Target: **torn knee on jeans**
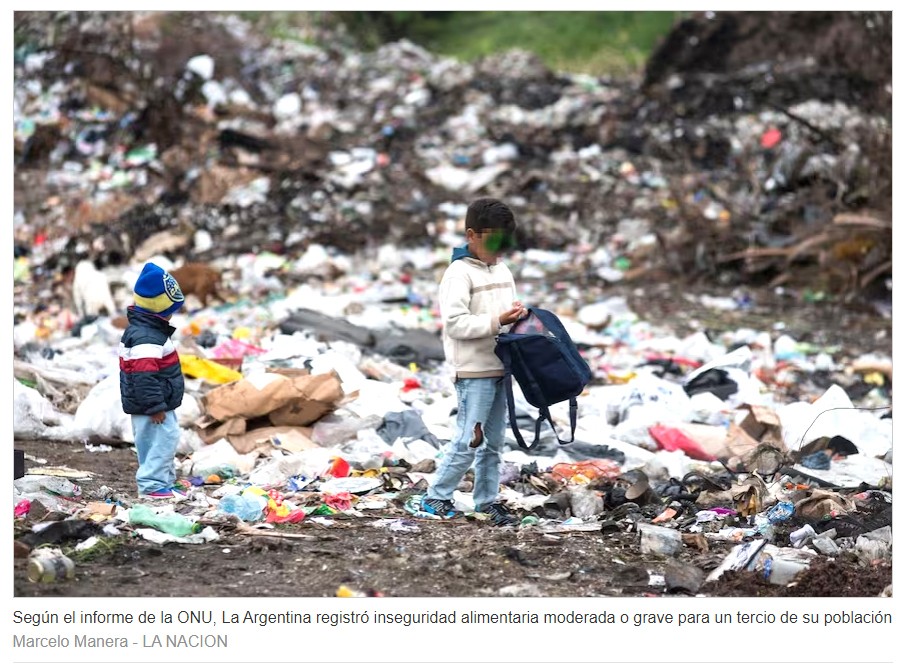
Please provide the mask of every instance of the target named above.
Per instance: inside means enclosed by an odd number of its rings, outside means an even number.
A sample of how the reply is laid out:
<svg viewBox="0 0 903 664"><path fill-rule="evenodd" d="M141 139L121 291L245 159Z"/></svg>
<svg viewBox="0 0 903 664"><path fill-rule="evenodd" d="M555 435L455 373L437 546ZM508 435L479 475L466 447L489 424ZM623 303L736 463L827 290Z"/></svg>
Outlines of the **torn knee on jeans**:
<svg viewBox="0 0 903 664"><path fill-rule="evenodd" d="M483 434L482 427L481 423L477 423L474 427L473 436L470 442L470 447L475 448L479 447L483 441Z"/></svg>

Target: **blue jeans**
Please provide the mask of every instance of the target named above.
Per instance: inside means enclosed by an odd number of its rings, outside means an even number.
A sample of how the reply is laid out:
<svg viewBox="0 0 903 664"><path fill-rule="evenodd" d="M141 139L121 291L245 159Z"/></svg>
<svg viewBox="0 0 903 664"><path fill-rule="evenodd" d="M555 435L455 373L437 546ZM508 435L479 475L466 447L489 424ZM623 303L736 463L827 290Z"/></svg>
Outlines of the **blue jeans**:
<svg viewBox="0 0 903 664"><path fill-rule="evenodd" d="M131 417L139 465L136 475L139 494L145 494L174 486L176 477L174 466L174 459L180 436L180 430L175 411L167 411L163 423L155 424L148 415L132 415Z"/></svg>
<svg viewBox="0 0 903 664"><path fill-rule="evenodd" d="M458 402L457 429L455 437L445 448L445 455L440 462L433 485L428 490L427 497L450 501L461 479L475 460L474 501L476 509L480 511L497 500L500 474L500 451L504 441L506 406L505 389L501 378L466 378L455 382ZM475 427L479 424L482 431L482 442L476 449L469 445L476 435Z"/></svg>

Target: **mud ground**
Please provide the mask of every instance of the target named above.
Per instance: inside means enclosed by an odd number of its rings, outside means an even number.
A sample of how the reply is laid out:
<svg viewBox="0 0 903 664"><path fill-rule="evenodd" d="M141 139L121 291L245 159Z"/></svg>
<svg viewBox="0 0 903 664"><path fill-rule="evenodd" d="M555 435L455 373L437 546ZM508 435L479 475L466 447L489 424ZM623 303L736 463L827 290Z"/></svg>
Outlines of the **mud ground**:
<svg viewBox="0 0 903 664"><path fill-rule="evenodd" d="M379 517L402 517L400 510L367 518L337 518L333 527L308 524L278 526L276 533L301 533L312 537L305 540L251 537L222 530L222 540L204 545L167 544L162 546L125 534L85 560L76 558L76 576L70 581L41 585L27 581L25 559L15 559L14 588L15 596L143 597L334 596L341 584L365 593L399 597L478 597L505 594L529 596L654 596L686 593L680 590L670 594L657 578L667 574L670 566L691 564L705 571L715 568L732 545L714 542L707 553L686 547L675 559L640 554L636 532L577 532L549 535L530 528L519 530L494 528L488 524L463 520L447 522L416 521L419 532L394 533L371 526ZM718 582L703 585L697 594L708 596L788 597L793 596L877 596L891 581L890 565L867 567L849 557L820 562L788 588L769 584L752 573L729 573ZM81 484L87 496L102 485L131 494L136 461L130 447L115 448L107 453L88 452L82 445L49 441L18 441L17 446L54 464L93 471L96 479ZM76 542L63 543L64 551Z"/></svg>

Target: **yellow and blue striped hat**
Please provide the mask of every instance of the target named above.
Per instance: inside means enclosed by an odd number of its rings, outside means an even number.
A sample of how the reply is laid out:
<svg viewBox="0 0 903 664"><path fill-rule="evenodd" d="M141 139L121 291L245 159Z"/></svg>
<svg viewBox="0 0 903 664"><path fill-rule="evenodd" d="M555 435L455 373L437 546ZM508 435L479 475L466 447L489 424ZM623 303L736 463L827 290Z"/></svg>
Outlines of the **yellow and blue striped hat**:
<svg viewBox="0 0 903 664"><path fill-rule="evenodd" d="M146 263L136 282L134 290L134 298L137 309L164 317L176 312L184 303L184 296L179 285L173 276L154 263Z"/></svg>

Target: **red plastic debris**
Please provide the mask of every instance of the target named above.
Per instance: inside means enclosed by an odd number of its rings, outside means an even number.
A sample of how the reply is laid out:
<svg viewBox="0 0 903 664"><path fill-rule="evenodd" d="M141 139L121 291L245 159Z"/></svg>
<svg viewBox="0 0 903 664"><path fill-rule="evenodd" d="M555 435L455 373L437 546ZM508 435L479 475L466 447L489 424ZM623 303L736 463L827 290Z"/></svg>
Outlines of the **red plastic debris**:
<svg viewBox="0 0 903 664"><path fill-rule="evenodd" d="M267 513L266 522L271 523L299 523L304 519L306 515L304 511L300 509L296 509L283 516L279 516L275 511L270 511Z"/></svg>
<svg viewBox="0 0 903 664"><path fill-rule="evenodd" d="M421 383L415 378L407 378L404 380L404 384L402 388L402 392L408 392L422 387Z"/></svg>
<svg viewBox="0 0 903 664"><path fill-rule="evenodd" d="M350 467L347 461L346 461L340 457L336 457L331 460L325 474L337 478L347 477L350 472Z"/></svg>
<svg viewBox="0 0 903 664"><path fill-rule="evenodd" d="M351 509L353 498L349 492L342 492L335 494L323 494L323 502L330 507L340 511L346 511Z"/></svg>
<svg viewBox="0 0 903 664"><path fill-rule="evenodd" d="M766 149L769 149L773 148L780 143L782 139L782 135L779 129L775 128L770 128L762 134L760 141L761 146Z"/></svg>
<svg viewBox="0 0 903 664"><path fill-rule="evenodd" d="M14 517L22 517L27 515L30 510L31 503L28 499L24 499L15 505L14 512Z"/></svg>
<svg viewBox="0 0 903 664"><path fill-rule="evenodd" d="M662 449L668 451L674 451L681 450L691 458L704 461L715 461L717 458L704 451L696 442L679 429L660 425L656 425L649 428L649 432Z"/></svg>

